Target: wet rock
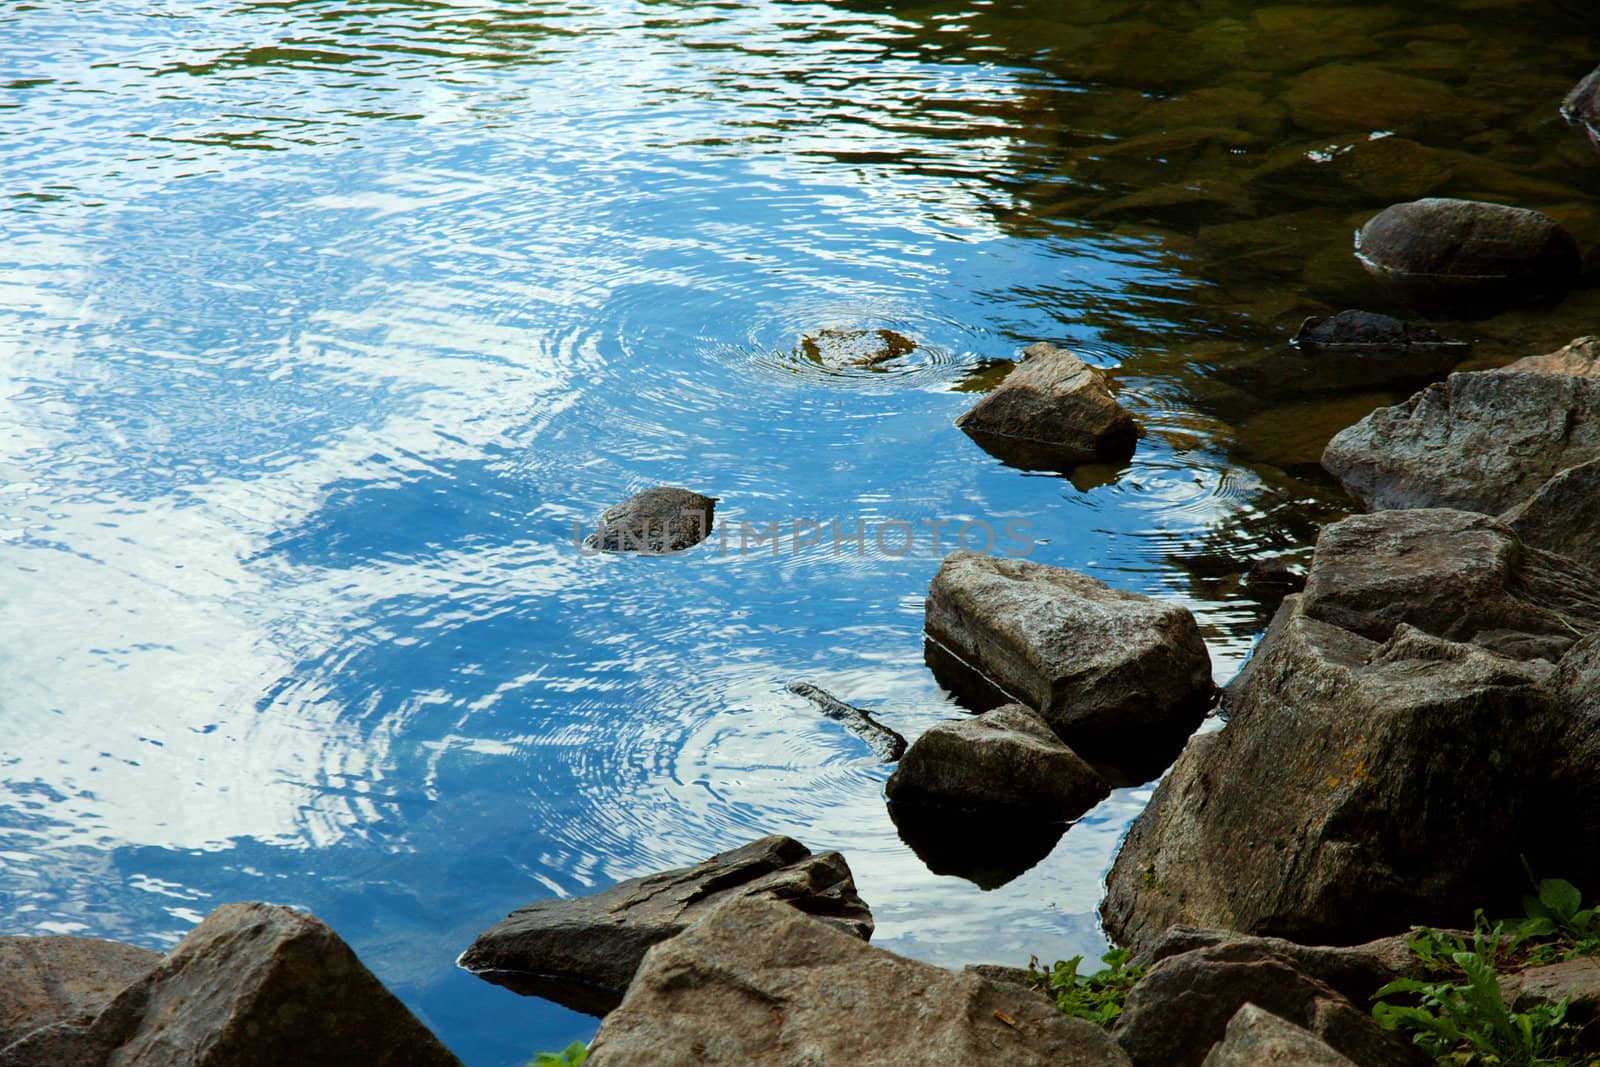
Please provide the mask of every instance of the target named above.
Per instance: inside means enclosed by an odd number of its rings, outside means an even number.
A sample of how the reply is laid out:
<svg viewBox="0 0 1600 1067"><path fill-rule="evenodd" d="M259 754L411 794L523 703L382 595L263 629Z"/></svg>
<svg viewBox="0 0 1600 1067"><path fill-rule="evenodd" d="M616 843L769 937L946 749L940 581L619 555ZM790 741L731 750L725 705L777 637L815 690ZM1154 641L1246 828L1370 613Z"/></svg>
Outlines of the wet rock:
<svg viewBox="0 0 1600 1067"><path fill-rule="evenodd" d="M1069 825L1060 820L995 816L994 812L973 812L925 805L890 803L887 810L902 840L933 874L966 879L986 891L1004 886L1040 863L1054 851Z"/></svg>
<svg viewBox="0 0 1600 1067"><path fill-rule="evenodd" d="M1510 370L1452 374L1445 382L1431 385L1400 405L1378 409L1332 438L1323 454L1322 465L1369 509L1446 507L1500 514L1526 501L1556 473L1600 458L1600 378Z"/></svg>
<svg viewBox="0 0 1600 1067"><path fill-rule="evenodd" d="M1313 1033L1252 1004L1246 1004L1238 1010L1227 1025L1224 1040L1213 1048L1203 1062L1203 1067L1358 1067L1356 1062L1341 1054Z"/></svg>
<svg viewBox="0 0 1600 1067"><path fill-rule="evenodd" d="M887 796L898 805L919 805L992 813L995 818L1030 818L1066 822L1077 818L1109 794L1108 787L1095 771L1059 739L1043 719L1020 704L1009 704L975 717L937 723L914 742L886 784Z"/></svg>
<svg viewBox="0 0 1600 1067"><path fill-rule="evenodd" d="M698 544L708 536L712 527L716 500L682 488L659 487L642 491L601 514L597 530L585 542L587 548L610 552L633 552L656 555L679 552Z"/></svg>
<svg viewBox="0 0 1600 1067"><path fill-rule="evenodd" d="M257 903L238 903L216 908L159 965L115 996L89 1025L45 1027L0 1052L0 1063L10 1067L69 1064L75 1067L164 1067L179 1063L196 1067L264 1067L281 1064L332 1067L358 1063L396 1067L460 1067L459 1061L364 967L347 945L319 920L287 908Z"/></svg>
<svg viewBox="0 0 1600 1067"><path fill-rule="evenodd" d="M1501 979L1502 998L1515 1012L1527 1012L1540 1005L1552 1005L1567 999L1566 1021L1580 1028L1582 1033L1577 1051L1591 1054L1600 1052L1600 957L1591 956L1529 968Z"/></svg>
<svg viewBox="0 0 1600 1067"><path fill-rule="evenodd" d="M1192 182L1168 184L1140 190L1088 211L1087 217L1098 220L1122 220L1188 231L1203 225L1231 219L1252 218L1259 213L1248 189L1239 183L1201 178Z"/></svg>
<svg viewBox="0 0 1600 1067"><path fill-rule="evenodd" d="M1281 97L1295 123L1303 129L1318 134L1364 134L1386 130L1406 137L1453 138L1479 132L1492 122L1499 109L1481 102L1463 100L1460 93L1437 81L1395 73L1375 65L1360 63L1331 63L1308 71L1291 80Z"/></svg>
<svg viewBox="0 0 1600 1067"><path fill-rule="evenodd" d="M1323 390L1367 388L1389 383L1430 378L1445 374L1471 350L1468 343L1445 339L1429 327L1370 312L1348 310L1329 317L1306 318L1290 342L1290 347L1246 369L1246 387L1283 394Z"/></svg>
<svg viewBox="0 0 1600 1067"><path fill-rule="evenodd" d="M1528 500L1502 516L1502 520L1512 527L1525 543L1562 556L1600 573L1600 524L1594 520L1600 515L1600 459L1564 470L1553 477Z"/></svg>
<svg viewBox="0 0 1600 1067"><path fill-rule="evenodd" d="M1111 396L1104 374L1065 350L1048 344L1036 344L1025 350L1024 357L999 386L955 422L983 447L1006 459L1009 454L1020 454L1023 465L1049 469L1096 461L1115 462L1127 459L1135 449L1138 432L1132 416ZM1013 448L1025 445L1025 455Z"/></svg>
<svg viewBox="0 0 1600 1067"><path fill-rule="evenodd" d="M1036 709L1061 739L1090 762L1115 764L1160 747L1164 758L1199 723L1214 694L1208 653L1192 614L1181 607L1109 587L1082 574L1028 561L959 552L948 555L930 587L924 625L929 638L957 661L1018 702Z"/></svg>
<svg viewBox="0 0 1600 1067"><path fill-rule="evenodd" d="M1561 297L1580 280L1581 258L1574 239L1558 222L1539 212L1483 202L1444 198L1427 198L1391 206L1369 220L1356 235L1356 257L1371 274L1385 282L1415 306L1466 315L1487 315L1505 307Z"/></svg>
<svg viewBox="0 0 1600 1067"><path fill-rule="evenodd" d="M1311 942L1350 943L1404 931L1412 924L1469 926L1474 907L1512 911L1524 885L1518 856L1528 848L1524 829L1548 815L1537 797L1564 720L1539 683L1552 672L1548 662L1524 663L1401 624L1381 643L1312 616L1304 609L1309 593L1286 600L1246 670L1229 689L1227 727L1191 741L1129 832L1109 878L1102 914L1111 936L1138 951L1149 948L1174 924L1214 926Z"/></svg>
<svg viewBox="0 0 1600 1067"><path fill-rule="evenodd" d="M1128 995L1114 1034L1137 1067L1199 1067L1215 1044L1223 1039L1233 1017L1248 1003L1299 1026L1363 1067L1418 1064L1415 1051L1385 1031L1366 1013L1330 987L1296 970L1291 963L1247 941L1202 948L1163 960L1154 965Z"/></svg>
<svg viewBox="0 0 1600 1067"><path fill-rule="evenodd" d="M916 341L889 329L840 329L828 328L801 338L797 351L805 359L831 369L843 369L853 367L872 368L910 354L917 349Z"/></svg>
<svg viewBox="0 0 1600 1067"><path fill-rule="evenodd" d="M649 950L622 1004L605 1019L590 1050L590 1067L706 1067L807 1067L819 1064L871 1065L1001 1063L1023 1067L1124 1067L1128 1061L1109 1034L1089 1022L1063 1016L1047 998L1020 987L897 957L788 908L757 899L743 899L722 906L689 931Z"/></svg>
<svg viewBox="0 0 1600 1067"><path fill-rule="evenodd" d="M51 1024L83 1025L93 1019L113 997L161 962L161 954L152 950L114 942L72 936L0 937L0 1050L38 1029Z"/></svg>
<svg viewBox="0 0 1600 1067"><path fill-rule="evenodd" d="M1322 141L1275 150L1249 177L1251 188L1281 196L1297 204L1312 203L1369 206L1374 201L1392 202L1429 196L1449 183L1461 161L1457 155L1421 144L1408 138L1364 134L1338 142Z"/></svg>
<svg viewBox="0 0 1600 1067"><path fill-rule="evenodd" d="M1597 68L1576 85L1564 100L1560 108L1560 113L1567 123L1583 133L1596 151L1600 151L1600 68Z"/></svg>
<svg viewBox="0 0 1600 1067"><path fill-rule="evenodd" d="M826 717L839 722L851 733L865 742L882 762L896 762L905 752L907 743L901 735L878 722L869 711L847 704L811 683L793 683L786 687L788 691L812 701Z"/></svg>
<svg viewBox="0 0 1600 1067"><path fill-rule="evenodd" d="M866 940L872 932L871 912L857 894L849 867L837 852L815 854L794 839L773 835L720 854L695 865L625 881L587 897L539 901L520 907L476 939L457 963L480 977L520 993L545 997L578 1011L602 1016L618 1004L648 948L677 935L731 897L761 897L776 900L828 921L854 937Z"/></svg>

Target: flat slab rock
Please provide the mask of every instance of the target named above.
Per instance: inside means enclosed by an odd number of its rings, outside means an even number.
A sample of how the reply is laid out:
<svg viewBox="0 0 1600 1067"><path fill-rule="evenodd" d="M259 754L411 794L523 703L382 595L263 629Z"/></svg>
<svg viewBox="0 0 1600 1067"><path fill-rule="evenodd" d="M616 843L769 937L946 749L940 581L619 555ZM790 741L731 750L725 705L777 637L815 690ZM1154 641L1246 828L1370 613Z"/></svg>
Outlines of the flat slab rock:
<svg viewBox="0 0 1600 1067"><path fill-rule="evenodd" d="M460 1063L362 963L334 932L315 918L286 908L257 903L224 904L210 914L157 966L122 990L88 1023L46 1026L0 1050L0 1066L39 1067L48 1063L78 1067L273 1067L289 1063L309 1067L348 1067L351 1063L384 1067L460 1067Z"/></svg>
<svg viewBox="0 0 1600 1067"><path fill-rule="evenodd" d="M154 950L108 941L72 936L0 936L0 1048L4 1048L43 1026L58 1024L83 1024L93 1019L113 997L161 962L162 955Z"/></svg>
<svg viewBox="0 0 1600 1067"><path fill-rule="evenodd" d="M480 977L520 993L545 997L576 1010L602 1016L617 1006L649 947L678 935L730 898L747 896L774 899L833 924L853 938L868 939L873 927L870 911L857 893L849 867L837 852L814 854L799 842L776 834L719 854L696 865L623 881L601 892L585 897L539 901L520 907L476 939L457 963Z"/></svg>
<svg viewBox="0 0 1600 1067"><path fill-rule="evenodd" d="M1082 362L1071 352L1043 342L1026 348L1022 360L1001 383L955 423L995 455L1024 467L1063 468L1081 463L1126 461L1135 451L1139 431L1131 414L1112 397L1104 373ZM1019 444L1035 446L1031 449L1015 447Z"/></svg>
<svg viewBox="0 0 1600 1067"><path fill-rule="evenodd" d="M846 1063L863 1067L923 1067L930 1064L1005 1064L1009 1067L1127 1067L1129 1060L1109 1034L1094 1024L1062 1015L1048 999L1022 987L895 956L771 900L741 898L722 905L692 929L649 950L622 1004L605 1018L589 1051L589 1067L813 1067Z"/></svg>
<svg viewBox="0 0 1600 1067"><path fill-rule="evenodd" d="M1200 721L1214 694L1209 655L1192 614L1182 607L1110 587L1084 574L1028 561L956 551L947 557L932 583L926 604L925 629L929 638L1013 700L1036 710L1062 740L1091 762L1115 762L1175 735L1179 743Z"/></svg>

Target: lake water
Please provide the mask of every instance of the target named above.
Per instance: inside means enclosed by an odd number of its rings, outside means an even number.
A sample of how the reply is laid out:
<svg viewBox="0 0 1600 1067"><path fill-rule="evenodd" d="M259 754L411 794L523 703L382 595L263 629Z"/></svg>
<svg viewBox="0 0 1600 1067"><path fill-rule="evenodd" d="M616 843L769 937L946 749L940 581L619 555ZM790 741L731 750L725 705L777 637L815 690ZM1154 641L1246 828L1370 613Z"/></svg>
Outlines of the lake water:
<svg viewBox="0 0 1600 1067"><path fill-rule="evenodd" d="M1261 369L1305 315L1387 305L1348 255L1352 228L1388 202L1437 192L1543 208L1600 246L1600 170L1554 106L1595 61L1595 34L1575 5L1505 1L1258 7L1228 0L673 3L153 2L47 0L0 9L0 705L8 737L0 782L0 911L7 933L81 933L168 948L217 903L250 898L304 906L326 920L473 1067L511 1065L593 1033L593 1020L489 985L452 967L474 934L529 899L584 893L776 832L846 853L886 948L944 964L1100 953L1095 910L1115 845L1150 788L1118 789L1033 869L994 891L930 872L898 836L881 799L888 768L784 685L811 680L911 737L957 710L922 663L922 600L938 563L931 522L1025 522L1035 558L1189 605L1201 620L1221 681L1238 667L1267 618L1238 578L1251 558L1305 547L1348 504L1315 464L1328 435L1407 390L1312 394ZM1148 432L1130 466L1063 477L1005 467L951 425L1029 342L1063 343L1107 369ZM671 560L587 556L573 542L602 508L657 483L716 495L722 529L833 520L868 543L697 550ZM1472 367L1548 349L1592 328L1600 302L1586 292L1550 309L1440 328L1477 341ZM873 369L814 363L800 343L821 330L885 330L913 339L917 349Z"/></svg>

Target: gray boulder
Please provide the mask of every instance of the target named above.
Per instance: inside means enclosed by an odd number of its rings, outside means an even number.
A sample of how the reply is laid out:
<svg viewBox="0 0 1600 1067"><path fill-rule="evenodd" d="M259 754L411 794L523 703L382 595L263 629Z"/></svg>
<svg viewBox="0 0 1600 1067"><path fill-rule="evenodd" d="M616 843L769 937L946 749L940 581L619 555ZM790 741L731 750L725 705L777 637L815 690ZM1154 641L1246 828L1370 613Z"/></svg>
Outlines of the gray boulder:
<svg viewBox="0 0 1600 1067"><path fill-rule="evenodd" d="M1111 395L1104 373L1080 361L1072 352L1042 342L1026 348L1022 360L999 385L955 423L987 450L1020 467L1036 469L1058 469L1089 462L1123 462L1134 453L1139 432L1133 418Z"/></svg>
<svg viewBox="0 0 1600 1067"><path fill-rule="evenodd" d="M712 529L716 499L677 487L658 487L643 491L602 513L596 531L586 539L585 547L608 552L630 552L653 555L670 554L683 551L703 541Z"/></svg>
<svg viewBox="0 0 1600 1067"><path fill-rule="evenodd" d="M929 729L910 746L886 784L887 795L896 804L917 804L993 813L1002 817L1038 818L1065 822L1077 818L1109 794L1108 787L1098 774L1056 736L1044 719L1022 705L1010 704L971 718L942 722Z"/></svg>
<svg viewBox="0 0 1600 1067"><path fill-rule="evenodd" d="M46 1026L0 1051L0 1066L39 1067L43 1064L106 1067L278 1067L283 1064L323 1067L368 1064L378 1067L460 1067L459 1061L364 967L347 945L319 920L286 908L256 903L225 904L211 913L154 969L118 993L89 1024Z"/></svg>
<svg viewBox="0 0 1600 1067"><path fill-rule="evenodd" d="M1363 1067L1337 1051L1313 1033L1252 1004L1244 1004L1228 1023L1223 1041L1214 1046L1203 1062L1203 1067Z"/></svg>
<svg viewBox="0 0 1600 1067"><path fill-rule="evenodd" d="M1155 964L1129 993L1115 1029L1116 1038L1138 1067L1200 1067L1211 1048L1224 1039L1231 1020L1248 1003L1303 1028L1362 1067L1408 1067L1419 1062L1415 1050L1381 1029L1371 1016L1325 984L1296 970L1289 961L1262 949L1261 945L1244 941L1213 946L1170 957Z"/></svg>
<svg viewBox="0 0 1600 1067"><path fill-rule="evenodd" d="M962 665L1014 701L1036 709L1062 740L1091 762L1117 764L1142 761L1154 753L1162 766L1202 717L1214 694L1209 657L1194 618L1185 608L1114 588L1074 571L1020 560L957 551L946 558L930 587L925 616L926 635L948 655L942 662Z"/></svg>
<svg viewBox="0 0 1600 1067"><path fill-rule="evenodd" d="M92 1020L113 997L161 962L160 952L115 942L71 936L0 936L0 1050L40 1028L55 1024L80 1026Z"/></svg>
<svg viewBox="0 0 1600 1067"><path fill-rule="evenodd" d="M1560 108L1560 113L1567 123L1583 133L1592 147L1600 153L1600 68L1597 68L1576 85L1564 100Z"/></svg>
<svg viewBox="0 0 1600 1067"><path fill-rule="evenodd" d="M475 940L457 962L464 969L522 994L542 996L579 1011L602 1016L619 1003L647 949L677 935L731 897L757 896L776 900L826 920L855 938L869 939L873 924L869 909L856 892L849 866L837 852L814 854L799 842L776 834L714 856L694 866L623 881L599 893L581 898L542 900L518 908Z"/></svg>
<svg viewBox="0 0 1600 1067"><path fill-rule="evenodd" d="M1500 514L1522 503L1560 471L1600 458L1600 377L1534 372L1531 366L1499 371L1452 374L1445 382L1431 385L1400 405L1377 410L1331 439L1323 454L1322 465L1369 509L1446 507ZM1576 362L1577 357L1551 354L1545 366Z"/></svg>
<svg viewBox="0 0 1600 1067"><path fill-rule="evenodd" d="M1466 314L1487 314L1507 306L1561 296L1579 281L1582 261L1575 241L1559 223L1539 212L1484 202L1444 198L1426 198L1390 206L1368 221L1356 234L1356 257L1370 273L1384 281L1415 306Z"/></svg>
<svg viewBox="0 0 1600 1067"><path fill-rule="evenodd" d="M744 897L721 906L688 931L649 950L622 1004L605 1018L590 1049L589 1067L816 1067L840 1063L870 1067L924 1067L929 1064L1005 1064L1018 1067L1126 1067L1128 1060L1108 1033L1093 1024L1062 1015L1048 999L1021 987L894 956L775 902Z"/></svg>

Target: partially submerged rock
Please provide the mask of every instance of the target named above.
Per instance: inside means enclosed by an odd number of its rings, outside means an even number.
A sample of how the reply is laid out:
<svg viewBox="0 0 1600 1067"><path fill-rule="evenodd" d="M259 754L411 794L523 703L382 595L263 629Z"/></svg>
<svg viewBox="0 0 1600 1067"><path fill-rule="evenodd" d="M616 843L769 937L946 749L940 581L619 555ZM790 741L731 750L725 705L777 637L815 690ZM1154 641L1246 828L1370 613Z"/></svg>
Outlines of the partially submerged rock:
<svg viewBox="0 0 1600 1067"><path fill-rule="evenodd" d="M1429 386L1401 405L1380 409L1333 437L1323 454L1322 464L1370 509L1447 507L1499 514L1524 502L1559 471L1600 458L1600 377L1538 372L1527 367L1497 371L1453 374L1444 382ZM1575 363L1582 357L1572 353L1547 356L1545 366Z"/></svg>
<svg viewBox="0 0 1600 1067"><path fill-rule="evenodd" d="M842 724L845 729L866 743L882 762L896 762L905 752L907 743L900 734L878 722L869 711L847 704L811 683L792 683L786 687L788 691L808 699L827 717Z"/></svg>
<svg viewBox="0 0 1600 1067"><path fill-rule="evenodd" d="M1130 990L1115 1029L1117 1039L1137 1067L1199 1067L1214 1044L1223 1040L1233 1017L1248 1003L1301 1027L1362 1067L1409 1067L1419 1062L1415 1050L1381 1029L1371 1016L1329 986L1297 970L1290 961L1264 950L1259 944L1242 941L1203 948L1161 960Z"/></svg>
<svg viewBox="0 0 1600 1067"><path fill-rule="evenodd" d="M42 1027L57 1024L80 1026L92 1020L115 996L162 961L160 952L115 942L72 936L0 936L0 1050Z"/></svg>
<svg viewBox="0 0 1600 1067"><path fill-rule="evenodd" d="M896 804L953 808L1005 818L1027 818L1061 822L1076 819L1110 793L1098 774L1056 736L1043 719L1020 704L1010 704L974 717L942 722L929 729L911 745L886 785L887 796Z"/></svg>
<svg viewBox="0 0 1600 1067"><path fill-rule="evenodd" d="M869 329L826 328L803 337L796 349L803 358L830 369L873 368L910 354L916 350L918 344L909 337L887 328Z"/></svg>
<svg viewBox="0 0 1600 1067"><path fill-rule="evenodd" d="M485 979L523 994L542 996L579 1011L602 1015L619 1003L647 949L682 932L722 902L734 897L761 897L777 900L822 919L865 941L873 931L870 912L856 892L849 866L837 852L815 854L797 841L776 834L712 857L696 865L624 881L588 897L538 901L519 908L474 941L457 963Z"/></svg>
<svg viewBox="0 0 1600 1067"><path fill-rule="evenodd" d="M1363 1067L1339 1052L1313 1033L1253 1004L1247 1003L1237 1011L1227 1025L1223 1041L1212 1048L1201 1067Z"/></svg>
<svg viewBox="0 0 1600 1067"><path fill-rule="evenodd" d="M367 1064L383 1067L460 1067L459 1061L373 976L336 934L315 918L283 907L257 903L223 904L192 930L164 960L113 998L89 1024L61 1024L37 1030L0 1052L4 1067L39 1067L43 1064L130 1067L265 1067L282 1064L327 1067Z"/></svg>
<svg viewBox="0 0 1600 1067"><path fill-rule="evenodd" d="M1579 282L1582 261L1574 239L1558 222L1536 211L1483 202L1444 198L1426 198L1394 205L1370 219L1356 235L1356 256L1365 268L1417 307L1486 315L1508 306L1560 297Z"/></svg>
<svg viewBox="0 0 1600 1067"><path fill-rule="evenodd" d="M597 530L584 542L587 548L610 552L631 552L654 555L677 553L698 544L708 536L712 528L716 499L677 487L659 487L642 491L601 514Z"/></svg>
<svg viewBox="0 0 1600 1067"><path fill-rule="evenodd" d="M1018 986L897 957L788 908L760 899L741 899L721 906L693 928L649 950L622 1004L607 1016L590 1048L589 1067L780 1067L838 1064L881 1065L1002 1063L1016 1067L1126 1067L1128 1061L1111 1036L1094 1024L1062 1015L1047 998Z"/></svg>
<svg viewBox="0 0 1600 1067"><path fill-rule="evenodd" d="M958 552L948 555L932 583L926 605L925 633L947 653L946 664L957 663L980 675L1012 700L1036 709L1062 740L1094 764L1138 762L1153 753L1166 760L1204 715L1214 695L1209 656L1194 618L1185 608L1113 588L1077 572L1022 560Z"/></svg>
<svg viewBox="0 0 1600 1067"><path fill-rule="evenodd" d="M1600 68L1597 68L1576 85L1564 100L1560 108L1560 113L1567 123L1583 133L1592 147L1600 153Z"/></svg>
<svg viewBox="0 0 1600 1067"><path fill-rule="evenodd" d="M1428 326L1368 312L1347 310L1332 316L1306 318L1286 348L1244 369L1247 386L1255 390L1286 393L1362 388L1397 382L1422 380L1445 374L1471 349L1469 343L1445 339Z"/></svg>
<svg viewBox="0 0 1600 1067"><path fill-rule="evenodd" d="M1026 348L1023 358L1003 382L955 422L983 447L1004 460L1029 469L1065 469L1081 463L1126 461L1134 452L1139 432L1131 414L1112 397L1104 373L1080 361L1072 352L1042 342Z"/></svg>

